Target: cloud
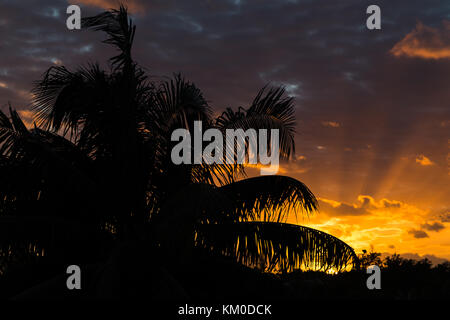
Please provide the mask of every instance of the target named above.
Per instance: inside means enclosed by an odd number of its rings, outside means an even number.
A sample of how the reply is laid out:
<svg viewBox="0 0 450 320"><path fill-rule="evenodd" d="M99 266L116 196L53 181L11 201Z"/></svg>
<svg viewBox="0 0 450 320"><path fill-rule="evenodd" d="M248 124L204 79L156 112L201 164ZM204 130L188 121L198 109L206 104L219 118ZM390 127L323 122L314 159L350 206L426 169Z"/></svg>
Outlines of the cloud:
<svg viewBox="0 0 450 320"><path fill-rule="evenodd" d="M322 121L322 125L325 127L329 127L336 128L340 127L342 125L338 122L332 121Z"/></svg>
<svg viewBox="0 0 450 320"><path fill-rule="evenodd" d="M412 234L414 237L415 238L419 239L424 238L428 238L429 236L425 231L421 230L412 229L408 231L408 234Z"/></svg>
<svg viewBox="0 0 450 320"><path fill-rule="evenodd" d="M370 213L365 209L363 204L359 203L360 204L351 204L343 202L340 202L328 199L319 198L320 210L334 216L338 215L339 216L353 216L366 215Z"/></svg>
<svg viewBox="0 0 450 320"><path fill-rule="evenodd" d="M420 155L416 157L415 161L421 165L424 166L430 166L435 164L427 157L423 155Z"/></svg>
<svg viewBox="0 0 450 320"><path fill-rule="evenodd" d="M422 228L429 231L433 231L438 232L445 228L445 227L442 223L438 222L431 223L433 224L426 223L421 226Z"/></svg>
<svg viewBox="0 0 450 320"><path fill-rule="evenodd" d="M398 209L402 208L409 209L408 205L396 200L392 200L384 198L378 201L371 196L367 195L358 195L356 203L349 203L332 200L331 199L319 198L320 206L321 210L332 215L350 216L361 215L367 215L373 212L378 211L384 211L387 209Z"/></svg>
<svg viewBox="0 0 450 320"><path fill-rule="evenodd" d="M384 198L378 201L373 198L372 196L366 195L359 195L357 199L361 204L361 206L367 209L373 210L384 209L395 209L400 208L406 204L396 200L392 200Z"/></svg>
<svg viewBox="0 0 450 320"><path fill-rule="evenodd" d="M422 58L425 59L437 59L450 58L450 21L444 20L440 29L427 26L420 22L417 24L415 29L408 34L390 50L390 53L398 57L402 56Z"/></svg>
<svg viewBox="0 0 450 320"><path fill-rule="evenodd" d="M446 207L438 209L440 208L431 209L425 221L437 221L437 223L444 226L443 223L449 223L450 221L450 208L444 208Z"/></svg>
<svg viewBox="0 0 450 320"><path fill-rule="evenodd" d="M441 218L441 222L450 222L450 210L448 209L444 210L439 215L440 220Z"/></svg>
<svg viewBox="0 0 450 320"><path fill-rule="evenodd" d="M402 204L401 202L394 200L382 199L381 202L384 208L400 208Z"/></svg>

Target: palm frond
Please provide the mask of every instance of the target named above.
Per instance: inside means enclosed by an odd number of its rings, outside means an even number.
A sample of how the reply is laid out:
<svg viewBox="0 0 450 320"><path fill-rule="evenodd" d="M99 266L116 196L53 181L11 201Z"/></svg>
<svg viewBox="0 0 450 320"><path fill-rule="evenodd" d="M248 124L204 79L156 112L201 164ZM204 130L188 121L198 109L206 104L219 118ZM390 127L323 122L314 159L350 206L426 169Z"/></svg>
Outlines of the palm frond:
<svg viewBox="0 0 450 320"><path fill-rule="evenodd" d="M162 164L164 170L170 168L165 164L170 161L170 152L174 144L171 140L171 135L174 130L180 128L184 128L194 135L193 129L194 121L202 121L203 132L211 127L211 119L212 111L208 103L204 98L202 92L192 83L186 80L179 74L175 74L174 78L162 82L152 96L148 104L147 116L145 120L145 126L151 141L155 142L152 146L158 153L157 163ZM217 183L221 185L233 182L237 177L242 167L237 165L224 163L225 164L200 165L184 166L184 169L189 171L188 175L190 176L189 182L214 184ZM175 169L178 171L182 170L181 165Z"/></svg>
<svg viewBox="0 0 450 320"><path fill-rule="evenodd" d="M216 126L223 131L227 129L243 129L244 131L248 129L267 129L269 142L270 140L270 129L279 129L279 149L281 158L288 159L291 155L295 153L295 146L294 137L296 124L295 119L295 112L292 97L284 97L285 91L284 87L272 88L263 87L259 92L248 109L239 108L236 112L228 108L221 116L216 119Z"/></svg>
<svg viewBox="0 0 450 320"><path fill-rule="evenodd" d="M71 202L76 208L75 203L87 205L91 196L96 195L96 186L90 175L91 159L84 154L77 146L63 137L53 133L36 128L29 130L25 127L17 112L11 109L10 119L0 112L1 124L0 135L2 143L0 147L0 178L2 182L0 189L0 200L5 203L16 202L15 207L21 206L30 209L29 202L41 200L40 204L50 205L47 209L53 207L57 211L57 203L66 206ZM67 211L73 209L68 207Z"/></svg>
<svg viewBox="0 0 450 320"><path fill-rule="evenodd" d="M230 164L226 163L220 164L212 163L214 164L207 164L195 165L191 166L191 172L192 182L197 183L217 184L217 185L221 186L230 184L234 182L241 176L246 176L243 165L237 164Z"/></svg>
<svg viewBox="0 0 450 320"><path fill-rule="evenodd" d="M154 94L151 102L151 108L149 108L149 115L153 125L157 125L160 132L171 133L174 129L181 128L189 129L193 127L194 121L202 121L206 126L211 120L211 116L212 112L210 107L204 98L201 90L192 83L188 81L180 74L175 74L174 78L161 82L159 87Z"/></svg>
<svg viewBox="0 0 450 320"><path fill-rule="evenodd" d="M86 126L86 121L95 119L104 116L105 108L114 105L112 97L115 89L110 77L101 69L98 64L92 64L73 72L70 71L63 66L53 67L49 68L42 80L36 82L32 92L34 94L33 107L37 124L45 129L49 129L56 131L63 129L64 133L70 132L72 136L77 134L80 129Z"/></svg>
<svg viewBox="0 0 450 320"><path fill-rule="evenodd" d="M202 224L197 227L196 246L216 253L235 258L238 262L265 272L291 272L295 270L302 270L341 271L350 267L357 267L358 259L353 249L341 240L329 234L303 226L288 224L261 222L242 222L230 224Z"/></svg>
<svg viewBox="0 0 450 320"><path fill-rule="evenodd" d="M132 19L128 19L128 11L122 4L118 10L113 9L92 17L82 18L82 28L91 29L95 31L102 31L109 35L107 39L103 41L104 43L111 44L118 48L120 52L119 54L111 58L112 65L117 69L125 65L131 66L132 61L131 54L131 50L136 28L133 24Z"/></svg>
<svg viewBox="0 0 450 320"><path fill-rule="evenodd" d="M283 222L287 220L289 214L294 214L296 218L299 213L303 213L307 215L312 214L318 207L318 203L313 193L301 182L289 176L262 176L245 179L223 186L219 190L222 192L232 201L236 220L249 221Z"/></svg>
<svg viewBox="0 0 450 320"><path fill-rule="evenodd" d="M15 141L21 137L29 135L29 132L25 125L21 119L18 113L9 106L10 118L4 113L0 110L0 155L8 155L8 156L16 151L15 148L16 146Z"/></svg>

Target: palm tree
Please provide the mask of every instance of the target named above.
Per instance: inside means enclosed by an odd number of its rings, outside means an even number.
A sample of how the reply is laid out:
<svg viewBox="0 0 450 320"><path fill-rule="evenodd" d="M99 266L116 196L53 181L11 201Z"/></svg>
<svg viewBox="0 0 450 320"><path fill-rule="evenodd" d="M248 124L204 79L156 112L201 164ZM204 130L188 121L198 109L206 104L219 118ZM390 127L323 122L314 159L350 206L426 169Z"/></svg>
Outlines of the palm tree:
<svg viewBox="0 0 450 320"><path fill-rule="evenodd" d="M248 108L228 109L217 118L213 118L211 108L199 89L180 75L156 83L149 80L144 69L133 60L131 50L136 29L123 6L118 10L108 11L81 21L84 28L106 32L105 43L113 46L119 53L110 60L110 71L105 71L96 63L71 71L63 66L50 67L33 89L35 119L34 128L27 128L12 107L9 117L0 111L0 187L1 215L11 217L29 215L74 221L97 232L106 232L123 241L147 239L173 263L185 263L192 260L192 252L229 257L242 264L266 272L287 272L302 268L341 270L358 262L352 248L337 238L318 230L286 223L289 214L312 214L318 207L316 198L302 182L287 176L265 176L246 178L245 166L236 164L210 165L174 165L169 157L172 149L171 133L178 128L193 129L194 120L202 121L204 128L217 128L223 132L230 128L280 129L280 156L288 160L294 152L295 117L292 98L286 97L283 88L262 88ZM3 257L13 247L3 238ZM89 239L89 246L96 245L95 240ZM3 231L11 227L3 222Z"/></svg>

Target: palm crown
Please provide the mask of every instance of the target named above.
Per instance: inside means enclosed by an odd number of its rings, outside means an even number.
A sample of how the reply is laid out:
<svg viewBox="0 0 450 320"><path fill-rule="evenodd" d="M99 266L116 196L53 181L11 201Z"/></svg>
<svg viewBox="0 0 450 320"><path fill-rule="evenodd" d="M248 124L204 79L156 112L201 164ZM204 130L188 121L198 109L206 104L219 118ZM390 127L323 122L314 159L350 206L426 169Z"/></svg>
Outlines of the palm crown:
<svg viewBox="0 0 450 320"><path fill-rule="evenodd" d="M230 257L245 265L265 271L290 271L304 267L326 270L333 268L340 270L358 262L353 249L339 239L318 230L285 223L289 214L312 214L317 208L317 200L308 188L298 180L284 176L263 176L245 179L245 167L237 164L191 165L174 165L170 159L171 133L178 128L192 129L193 121L202 121L204 128L216 128L222 131L232 128L280 129L280 156L288 160L294 151L295 118L292 98L285 97L283 88L262 88L248 108L228 109L216 118L201 92L196 86L179 75L159 83L150 82L144 70L132 59L131 50L136 29L125 7L82 20L83 28L104 31L107 35L105 42L116 48L119 54L110 59L112 70L104 71L95 63L71 72L63 66L50 68L33 89L35 120L34 128L28 129L14 110L10 108L10 117L0 111L0 215L11 217L32 216L81 221L95 231L106 230L119 239L148 239L173 259L189 259L189 252L193 249ZM8 249L11 255L11 239L3 239L3 257Z"/></svg>

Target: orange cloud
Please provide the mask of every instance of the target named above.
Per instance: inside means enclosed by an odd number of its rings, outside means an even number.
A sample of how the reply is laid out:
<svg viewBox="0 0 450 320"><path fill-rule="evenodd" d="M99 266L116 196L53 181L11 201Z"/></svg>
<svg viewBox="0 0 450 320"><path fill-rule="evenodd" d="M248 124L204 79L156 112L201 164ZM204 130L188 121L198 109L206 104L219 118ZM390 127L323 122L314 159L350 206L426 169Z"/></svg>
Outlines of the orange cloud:
<svg viewBox="0 0 450 320"><path fill-rule="evenodd" d="M69 2L72 4L78 4L76 5L82 4L94 7L96 7L108 10L111 9L115 9L119 8L120 3L124 3L124 5L128 8L129 12L134 13L145 13L147 8L145 1L139 0L129 0L125 2L122 2L118 0L70 0Z"/></svg>
<svg viewBox="0 0 450 320"><path fill-rule="evenodd" d="M347 203L323 198L319 198L321 210L327 213L332 215L347 216L352 216L367 215L373 212L381 210L387 210L398 209L405 206L405 204L399 201L386 199L382 199L377 202L373 197L366 195L360 195L357 197L358 203Z"/></svg>
<svg viewBox="0 0 450 320"><path fill-rule="evenodd" d="M337 128L341 126L339 122L331 121L323 121L322 124L323 126L328 127Z"/></svg>
<svg viewBox="0 0 450 320"><path fill-rule="evenodd" d="M444 20L442 28L433 28L425 25L420 22L417 24L415 29L408 34L390 50L390 53L398 57L402 56L422 58L425 59L435 59L450 58L450 21Z"/></svg>
<svg viewBox="0 0 450 320"><path fill-rule="evenodd" d="M423 155L419 155L416 159L416 163L418 163L423 166L430 166L434 164L429 158Z"/></svg>
<svg viewBox="0 0 450 320"><path fill-rule="evenodd" d="M446 121L441 121L440 125L442 126L440 127L450 127L450 120L444 120Z"/></svg>

